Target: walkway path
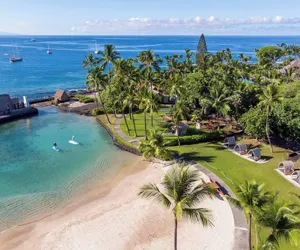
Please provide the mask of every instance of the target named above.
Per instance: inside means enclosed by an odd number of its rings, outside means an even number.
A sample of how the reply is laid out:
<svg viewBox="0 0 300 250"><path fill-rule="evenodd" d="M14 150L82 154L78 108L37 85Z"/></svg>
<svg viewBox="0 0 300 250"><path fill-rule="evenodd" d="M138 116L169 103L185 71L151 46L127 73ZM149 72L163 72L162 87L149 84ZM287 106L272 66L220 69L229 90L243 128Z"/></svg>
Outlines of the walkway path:
<svg viewBox="0 0 300 250"><path fill-rule="evenodd" d="M244 250L249 249L248 238L248 232L247 225L244 213L240 210L230 204L232 211L234 219L235 227L235 233L234 246L233 250ZM222 187L222 189L223 193L235 198L237 197L235 195L222 179L206 168L198 164L196 166L197 169L204 173L213 180L219 183Z"/></svg>
<svg viewBox="0 0 300 250"><path fill-rule="evenodd" d="M119 136L123 138L123 139L136 146L137 146L140 140L144 138L142 137L138 137L134 139L131 138L125 134L122 130L120 124L121 126L122 118L118 118L115 120L114 127L115 131L117 132Z"/></svg>
<svg viewBox="0 0 300 250"><path fill-rule="evenodd" d="M240 210L230 204L232 211L234 219L235 227L235 232L234 245L233 250L244 250L249 249L248 236L248 232L247 225L244 213ZM222 187L223 191L223 193L229 195L233 197L236 197L229 187L226 184L222 179L212 172L206 168L198 164L195 166L202 172L206 174L207 176L213 180L218 182ZM139 137L135 139L133 139L129 137L122 131L120 126L122 119L123 118L117 118L114 125L115 130L118 134L121 137L125 140L136 146L138 145L138 142L144 137Z"/></svg>

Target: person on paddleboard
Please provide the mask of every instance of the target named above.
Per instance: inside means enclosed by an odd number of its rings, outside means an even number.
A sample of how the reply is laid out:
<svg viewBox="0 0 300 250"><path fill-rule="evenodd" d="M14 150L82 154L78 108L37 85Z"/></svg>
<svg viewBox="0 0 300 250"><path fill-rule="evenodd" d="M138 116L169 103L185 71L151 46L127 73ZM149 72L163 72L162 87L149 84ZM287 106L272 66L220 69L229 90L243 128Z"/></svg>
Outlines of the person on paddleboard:
<svg viewBox="0 0 300 250"><path fill-rule="evenodd" d="M75 136L72 136L72 141L74 141Z"/></svg>
<svg viewBox="0 0 300 250"><path fill-rule="evenodd" d="M57 147L57 143L55 141L53 144L53 147Z"/></svg>

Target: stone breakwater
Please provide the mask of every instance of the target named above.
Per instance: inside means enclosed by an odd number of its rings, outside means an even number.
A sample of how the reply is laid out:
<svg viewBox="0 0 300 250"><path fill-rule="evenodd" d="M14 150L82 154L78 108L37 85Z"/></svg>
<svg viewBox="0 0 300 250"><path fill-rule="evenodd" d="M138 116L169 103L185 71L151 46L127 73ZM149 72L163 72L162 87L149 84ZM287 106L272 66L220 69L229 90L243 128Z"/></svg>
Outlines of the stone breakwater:
<svg viewBox="0 0 300 250"><path fill-rule="evenodd" d="M36 108L32 108L33 107L29 108L24 108L16 110L15 110L8 115L6 115L0 116L0 124L3 123L9 122L14 120L23 118L30 117L36 115L38 115L38 110Z"/></svg>

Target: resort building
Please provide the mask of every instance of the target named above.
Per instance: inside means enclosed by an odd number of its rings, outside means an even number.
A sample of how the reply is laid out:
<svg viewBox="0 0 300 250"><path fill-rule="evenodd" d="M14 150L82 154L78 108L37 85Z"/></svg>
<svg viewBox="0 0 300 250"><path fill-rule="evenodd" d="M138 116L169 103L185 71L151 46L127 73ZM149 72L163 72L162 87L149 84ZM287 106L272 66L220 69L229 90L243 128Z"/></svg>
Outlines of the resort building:
<svg viewBox="0 0 300 250"><path fill-rule="evenodd" d="M19 102L19 98L12 98L7 94L0 94L0 123L3 123L11 121L18 118L22 118L38 114L38 110L34 108L30 107L30 105L28 101L26 96L22 97L24 98L23 102Z"/></svg>
<svg viewBox="0 0 300 250"><path fill-rule="evenodd" d="M0 94L0 115L7 115L11 114L12 111L15 110L22 108L24 108L24 103L19 103L19 99L17 98L9 98L11 97L7 94Z"/></svg>

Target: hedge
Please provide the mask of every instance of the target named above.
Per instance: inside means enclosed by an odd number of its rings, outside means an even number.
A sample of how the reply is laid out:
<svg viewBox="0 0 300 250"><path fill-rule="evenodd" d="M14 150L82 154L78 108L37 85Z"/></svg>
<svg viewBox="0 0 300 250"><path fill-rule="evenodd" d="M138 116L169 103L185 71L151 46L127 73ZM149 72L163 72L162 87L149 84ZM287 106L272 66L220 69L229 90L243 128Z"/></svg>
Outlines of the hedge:
<svg viewBox="0 0 300 250"><path fill-rule="evenodd" d="M182 136L179 137L181 146L182 145L197 144L197 143L210 141L215 140L217 140L221 138L222 131L218 131L214 132L207 132L205 133L192 135ZM173 136L169 137L164 137L165 141L164 145L167 146L174 146L178 145L177 136Z"/></svg>

